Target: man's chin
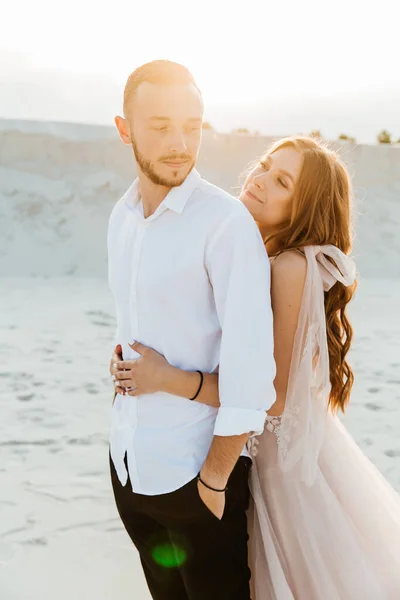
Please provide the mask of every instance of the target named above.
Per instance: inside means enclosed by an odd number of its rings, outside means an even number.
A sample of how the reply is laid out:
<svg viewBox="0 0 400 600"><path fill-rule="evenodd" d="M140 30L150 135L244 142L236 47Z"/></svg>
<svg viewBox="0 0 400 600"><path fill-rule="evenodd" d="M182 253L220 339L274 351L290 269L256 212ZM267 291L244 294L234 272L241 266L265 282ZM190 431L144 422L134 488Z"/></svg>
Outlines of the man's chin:
<svg viewBox="0 0 400 600"><path fill-rule="evenodd" d="M163 179L166 183L165 185L169 187L177 187L183 184L186 179L194 167L194 163L189 166L185 165L185 167L181 169L172 169L167 167L166 169L162 168L162 174L160 171L160 179Z"/></svg>
<svg viewBox="0 0 400 600"><path fill-rule="evenodd" d="M182 185L186 179L187 178L187 174L185 177L176 178L170 181L169 183L169 187L178 187Z"/></svg>

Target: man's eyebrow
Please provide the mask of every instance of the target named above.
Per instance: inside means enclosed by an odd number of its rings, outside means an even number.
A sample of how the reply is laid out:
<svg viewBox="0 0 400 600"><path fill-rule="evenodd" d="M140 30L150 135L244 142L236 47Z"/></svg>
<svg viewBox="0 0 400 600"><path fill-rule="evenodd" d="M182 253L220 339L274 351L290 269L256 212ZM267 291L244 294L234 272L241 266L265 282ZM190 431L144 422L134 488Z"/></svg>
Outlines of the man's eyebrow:
<svg viewBox="0 0 400 600"><path fill-rule="evenodd" d="M170 117L164 116L153 116L148 118L148 120L161 121L169 121L171 120ZM192 117L187 119L187 122L194 123L200 123L202 122L202 118L200 117Z"/></svg>

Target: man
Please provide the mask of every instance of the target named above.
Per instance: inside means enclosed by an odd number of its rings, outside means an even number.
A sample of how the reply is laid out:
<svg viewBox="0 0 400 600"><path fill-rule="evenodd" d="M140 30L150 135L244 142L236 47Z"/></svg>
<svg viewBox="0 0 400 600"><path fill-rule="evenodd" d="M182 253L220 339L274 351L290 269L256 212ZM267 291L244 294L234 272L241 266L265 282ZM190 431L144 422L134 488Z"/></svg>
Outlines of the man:
<svg viewBox="0 0 400 600"><path fill-rule="evenodd" d="M130 347L135 340L156 350L175 366L201 373L219 370L220 409L161 392L137 397L128 394L134 383L128 368L126 380L119 380L112 415L110 439L110 467L116 505L127 532L138 550L150 592L155 600L249 600L249 573L247 562L247 535L246 510L249 498L248 477L251 460L245 448L249 435L262 433L266 411L275 401L272 320L269 291L269 263L258 229L243 204L202 179L195 169L201 138L203 107L202 96L187 68L168 61L157 61L139 67L129 78L124 91L124 116L115 119L122 142L132 145L139 176L111 212L108 235L109 282L116 304L118 342L127 368L140 356Z"/></svg>

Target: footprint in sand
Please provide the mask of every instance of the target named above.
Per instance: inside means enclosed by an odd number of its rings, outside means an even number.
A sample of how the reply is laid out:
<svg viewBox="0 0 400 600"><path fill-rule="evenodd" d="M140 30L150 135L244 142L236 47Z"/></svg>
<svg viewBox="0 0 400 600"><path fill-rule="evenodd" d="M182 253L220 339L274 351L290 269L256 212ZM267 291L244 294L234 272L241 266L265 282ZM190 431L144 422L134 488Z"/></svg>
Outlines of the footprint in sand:
<svg viewBox="0 0 400 600"><path fill-rule="evenodd" d="M90 317L95 317L95 319L91 319L92 324L97 325L103 327L110 327L114 326L115 320L112 316L102 311L86 311L86 314Z"/></svg>
<svg viewBox="0 0 400 600"><path fill-rule="evenodd" d="M37 349L37 351L47 354L54 354L55 351L51 348L46 347L42 347L42 348Z"/></svg>
<svg viewBox="0 0 400 600"><path fill-rule="evenodd" d="M363 442L366 446L372 446L373 444L373 440L370 438L365 438L364 437Z"/></svg>
<svg viewBox="0 0 400 600"><path fill-rule="evenodd" d="M94 395L98 394L99 392L97 388L92 385L94 384L87 384L84 386L87 392L88 393Z"/></svg>
<svg viewBox="0 0 400 600"><path fill-rule="evenodd" d="M36 394L30 393L27 394L21 394L17 395L18 400L26 402L26 401L30 401L34 399Z"/></svg>
<svg viewBox="0 0 400 600"><path fill-rule="evenodd" d="M365 405L364 405L368 410L377 411L382 410L383 407L380 406L373 403L365 403Z"/></svg>
<svg viewBox="0 0 400 600"><path fill-rule="evenodd" d="M384 454L389 457L392 458L400 457L400 450L393 450L392 449L384 451Z"/></svg>
<svg viewBox="0 0 400 600"><path fill-rule="evenodd" d="M65 427L65 423L61 422L52 422L48 423L44 422L43 425L44 428L53 429L62 429Z"/></svg>
<svg viewBox="0 0 400 600"><path fill-rule="evenodd" d="M30 416L30 421L34 422L35 423L39 423L43 422L43 418L40 416L32 416L31 418Z"/></svg>
<svg viewBox="0 0 400 600"><path fill-rule="evenodd" d="M43 546L47 546L48 544L48 542L46 538L42 537L38 538L34 538L20 542L18 542L22 545L26 545Z"/></svg>
<svg viewBox="0 0 400 600"><path fill-rule="evenodd" d="M109 314L105 312L101 311L86 311L86 314L90 316L94 316L108 319L112 319L113 317Z"/></svg>
<svg viewBox="0 0 400 600"><path fill-rule="evenodd" d="M96 478L103 475L103 472L101 471L84 471L86 472L77 473L78 477L94 477Z"/></svg>
<svg viewBox="0 0 400 600"><path fill-rule="evenodd" d="M84 445L82 446L90 445L92 444L92 440L87 438L79 438L81 439L75 438L71 438L67 440L67 444L70 445Z"/></svg>
<svg viewBox="0 0 400 600"><path fill-rule="evenodd" d="M33 440L29 441L21 440L9 440L11 441L0 442L0 446L13 447L18 448L16 447L27 446L49 446L58 443L54 440L45 439L43 440Z"/></svg>
<svg viewBox="0 0 400 600"><path fill-rule="evenodd" d="M93 388L87 388L87 392L92 395L96 395L100 392L97 389Z"/></svg>

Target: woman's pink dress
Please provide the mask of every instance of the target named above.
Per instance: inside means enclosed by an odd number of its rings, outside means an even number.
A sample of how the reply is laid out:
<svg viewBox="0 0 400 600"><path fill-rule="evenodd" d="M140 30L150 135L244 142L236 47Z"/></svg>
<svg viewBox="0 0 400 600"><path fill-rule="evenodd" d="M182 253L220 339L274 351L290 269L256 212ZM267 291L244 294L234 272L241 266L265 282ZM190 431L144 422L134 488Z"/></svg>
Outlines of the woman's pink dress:
<svg viewBox="0 0 400 600"><path fill-rule="evenodd" d="M310 247L304 248L307 264L307 275L293 352L285 410L282 417L274 419L268 417L263 435L250 439L248 445L254 463L250 478L252 497L249 513L249 546L253 600L400 600L400 497L364 455L337 418L327 409L330 386L324 303L324 292L338 281L350 286L355 277L355 264L334 246ZM328 260L328 256L334 259L337 268Z"/></svg>

